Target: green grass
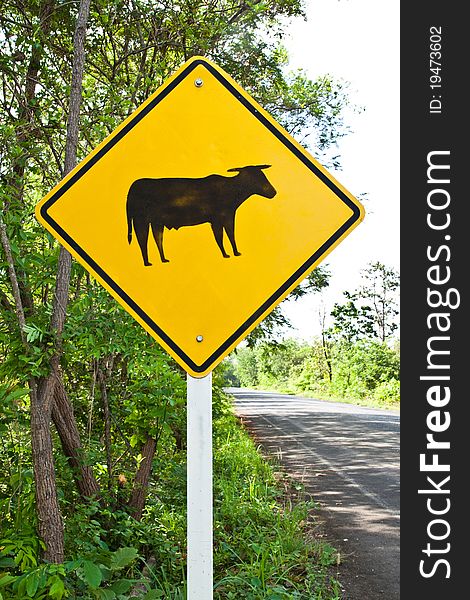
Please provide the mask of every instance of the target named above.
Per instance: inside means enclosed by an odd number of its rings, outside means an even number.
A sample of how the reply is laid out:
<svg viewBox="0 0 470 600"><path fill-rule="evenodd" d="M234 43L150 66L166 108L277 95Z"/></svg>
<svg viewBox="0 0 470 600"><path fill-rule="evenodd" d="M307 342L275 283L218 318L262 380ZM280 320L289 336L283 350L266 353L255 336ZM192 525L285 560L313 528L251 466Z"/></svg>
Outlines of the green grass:
<svg viewBox="0 0 470 600"><path fill-rule="evenodd" d="M297 500L280 485L273 468L262 456L233 415L220 418L215 426L214 453L214 500L215 534L214 538L215 600L224 598L259 600L267 598L274 600L300 599L307 600L334 600L340 598L339 585L331 575L331 567L335 564L337 554L331 546L312 538L307 526L308 518L314 508L312 503Z"/></svg>
<svg viewBox="0 0 470 600"><path fill-rule="evenodd" d="M378 400L372 396L367 396L363 397L357 396L352 396L329 393L324 390L308 390L301 389L288 383L279 382L281 383L275 384L252 386L255 389L262 391L270 391L288 394L306 398L312 398L324 401L337 402L357 405L372 408L391 410L400 410L400 401L394 401Z"/></svg>
<svg viewBox="0 0 470 600"><path fill-rule="evenodd" d="M11 530L12 542L0 541L0 600L40 599L125 600L130 596L120 592L140 585L144 599L186 600L186 455L162 447L154 467L154 474L144 518L138 523L124 510L110 510L96 502L87 504L74 503L72 508L63 496L62 507L65 513L67 563L63 565L41 565L38 556L39 548L31 514L23 519L24 531ZM312 535L313 503L304 501L296 488L263 457L231 411L218 408L214 420L214 600L339 600L341 596L335 576L337 553L332 547Z"/></svg>

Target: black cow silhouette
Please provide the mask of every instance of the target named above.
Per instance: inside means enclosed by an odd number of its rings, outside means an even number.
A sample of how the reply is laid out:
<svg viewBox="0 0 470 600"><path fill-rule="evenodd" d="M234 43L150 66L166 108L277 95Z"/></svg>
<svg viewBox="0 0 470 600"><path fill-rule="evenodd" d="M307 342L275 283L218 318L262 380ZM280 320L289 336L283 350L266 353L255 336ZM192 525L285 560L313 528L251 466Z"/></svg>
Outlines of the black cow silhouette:
<svg viewBox="0 0 470 600"><path fill-rule="evenodd" d="M229 172L237 172L237 176L225 176L214 174L201 178L167 178L155 179L145 178L134 181L130 187L127 197L128 242L132 242L132 225L135 231L145 266L151 266L148 257L148 235L151 228L162 262L169 262L164 253L163 246L164 227L178 229L182 227L210 223L216 241L224 258L229 258L223 246L223 231L227 234L235 256L240 256L235 239L235 219L236 211L245 200L254 195L272 198L276 195L276 191L262 171L272 165L258 165L227 169Z"/></svg>

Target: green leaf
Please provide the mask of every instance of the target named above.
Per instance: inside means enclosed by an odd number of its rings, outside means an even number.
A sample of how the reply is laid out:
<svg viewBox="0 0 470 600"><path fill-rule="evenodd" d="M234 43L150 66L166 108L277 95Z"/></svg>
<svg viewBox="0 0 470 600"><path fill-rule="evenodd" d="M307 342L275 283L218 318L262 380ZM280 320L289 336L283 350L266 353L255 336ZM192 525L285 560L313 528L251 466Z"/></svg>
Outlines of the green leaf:
<svg viewBox="0 0 470 600"><path fill-rule="evenodd" d="M29 597L33 598L38 588L39 582L39 576L37 573L33 573L27 578L26 587L26 591Z"/></svg>
<svg viewBox="0 0 470 600"><path fill-rule="evenodd" d="M0 558L0 567L15 567L16 565L15 561L12 558L8 557L3 557L5 558Z"/></svg>
<svg viewBox="0 0 470 600"><path fill-rule="evenodd" d="M133 583L133 581L128 579L122 579L115 582L111 585L109 589L111 590L117 595L125 594L131 587Z"/></svg>
<svg viewBox="0 0 470 600"><path fill-rule="evenodd" d="M8 394L6 399L9 401L12 401L17 399L22 398L28 395L28 390L23 388L19 389L17 389Z"/></svg>
<svg viewBox="0 0 470 600"><path fill-rule="evenodd" d="M3 587L8 585L13 582L18 578L7 574L0 577L0 587Z"/></svg>
<svg viewBox="0 0 470 600"><path fill-rule="evenodd" d="M134 548L130 547L125 547L119 549L115 552L113 554L110 566L111 570L117 570L122 568L126 566L136 559L138 555L138 551Z"/></svg>
<svg viewBox="0 0 470 600"><path fill-rule="evenodd" d="M101 584L102 578L102 573L98 566L90 561L86 560L83 563L83 571L85 579L89 586L93 588L97 588Z"/></svg>
<svg viewBox="0 0 470 600"><path fill-rule="evenodd" d="M116 598L116 594L110 589L99 589L95 592L98 598L102 598L104 600L113 600Z"/></svg>
<svg viewBox="0 0 470 600"><path fill-rule="evenodd" d="M55 600L61 600L64 595L65 589L64 583L60 578L56 577L54 582L50 589L49 590L49 596Z"/></svg>
<svg viewBox="0 0 470 600"><path fill-rule="evenodd" d="M73 571L79 567L82 563L82 560L80 559L74 559L76 560L69 561L65 563L65 568L67 572L69 572Z"/></svg>

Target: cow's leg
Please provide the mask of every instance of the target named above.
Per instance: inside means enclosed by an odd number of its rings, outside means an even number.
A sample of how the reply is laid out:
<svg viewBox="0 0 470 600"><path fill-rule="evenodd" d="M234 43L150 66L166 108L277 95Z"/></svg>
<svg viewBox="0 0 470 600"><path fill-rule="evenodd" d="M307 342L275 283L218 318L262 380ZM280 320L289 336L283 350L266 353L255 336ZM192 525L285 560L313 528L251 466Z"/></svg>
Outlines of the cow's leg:
<svg viewBox="0 0 470 600"><path fill-rule="evenodd" d="M215 223L212 222L211 225L212 230L216 241L221 251L224 258L229 258L229 256L225 251L223 243L223 228L222 224L217 222Z"/></svg>
<svg viewBox="0 0 470 600"><path fill-rule="evenodd" d="M233 218L229 220L225 223L224 224L225 230L230 241L232 248L233 248L234 256L240 256L241 254L238 250L235 239L235 214Z"/></svg>
<svg viewBox="0 0 470 600"><path fill-rule="evenodd" d="M146 266L152 266L148 259L148 244L149 226L149 222L141 219L134 218L134 227L136 235L141 251L145 267Z"/></svg>
<svg viewBox="0 0 470 600"><path fill-rule="evenodd" d="M157 245L162 263L170 262L165 256L163 248L163 238L164 226L158 223L151 222L151 225L154 238Z"/></svg>

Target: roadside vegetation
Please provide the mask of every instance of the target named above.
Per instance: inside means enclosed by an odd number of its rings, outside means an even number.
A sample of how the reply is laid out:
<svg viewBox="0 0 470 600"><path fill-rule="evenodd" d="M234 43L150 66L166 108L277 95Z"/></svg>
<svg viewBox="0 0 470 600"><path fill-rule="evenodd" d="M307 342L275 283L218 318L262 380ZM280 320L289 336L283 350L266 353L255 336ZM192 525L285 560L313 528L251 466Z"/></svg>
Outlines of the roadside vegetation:
<svg viewBox="0 0 470 600"><path fill-rule="evenodd" d="M137 597L142 598L185 599L186 498L185 448L178 449L176 441L168 431L161 431L158 451L153 460L154 476L149 484L146 506L140 519L136 519L128 500L135 481L131 462L143 460L135 446L133 454L120 462L116 477L118 488L110 491L106 464L95 463L98 483L105 489L99 498L84 502L73 485L71 470L63 459L59 461L57 484L61 507L66 516L65 539L66 562L59 565L41 563L40 556L43 545L37 534L30 452L27 431L2 419L3 449L0 456L3 477L0 489L0 598L7 599L34 598L63 598L106 599ZM334 575L337 556L335 550L312 535L312 504L304 500L300 490L276 471L259 453L253 442L233 416L229 400L216 385L214 402L214 598L219 599L340 599L339 587ZM15 398L14 405L18 422L27 420L28 400Z"/></svg>
<svg viewBox="0 0 470 600"><path fill-rule="evenodd" d="M312 82L302 71L291 72L282 42L285 19L302 13L301 0L227 1L79 0L71 3L52 0L3 0L0 12L0 452L0 599L43 599L184 598L185 540L185 374L34 219L34 205L190 56L203 55L216 61L328 167L336 163L335 140L347 132L342 111L348 105L347 86L326 76ZM339 590L328 569L335 560L335 550L304 537L308 504L286 499L269 465L260 457L227 408L219 379L215 379L215 577L217 598L335 600ZM285 320L278 309L250 336L254 344L266 339ZM318 268L293 294L301 295L328 285L325 272Z"/></svg>
<svg viewBox="0 0 470 600"><path fill-rule="evenodd" d="M345 303L335 305L331 313L333 325L328 328L324 327L321 336L309 343L290 338L256 340L240 348L227 359L227 384L312 396L319 398L383 408L398 408L400 399L399 375L400 371L399 342L396 336L398 308L397 292L399 283L397 272L376 261L363 270L363 285L353 292L344 292Z"/></svg>

